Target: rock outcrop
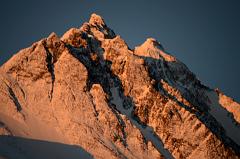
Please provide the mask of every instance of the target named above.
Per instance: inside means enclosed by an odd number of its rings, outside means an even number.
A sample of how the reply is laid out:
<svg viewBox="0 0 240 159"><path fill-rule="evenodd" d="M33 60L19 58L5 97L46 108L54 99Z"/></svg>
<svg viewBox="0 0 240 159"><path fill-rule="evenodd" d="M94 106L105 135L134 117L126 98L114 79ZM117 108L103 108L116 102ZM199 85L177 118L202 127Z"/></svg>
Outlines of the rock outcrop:
<svg viewBox="0 0 240 159"><path fill-rule="evenodd" d="M27 48L20 51L0 68L0 145L8 144L9 151L0 151L0 156L10 158L9 152L23 155L28 150L21 146L21 150L11 149L11 143L1 141L1 136L14 136L18 137L78 146L88 153L94 158L127 158L131 159L140 158L175 158L179 159L184 158L240 158L240 126L240 104L228 97L218 90L214 90L203 85L189 69L180 61L166 52L161 44L156 40L152 38L147 39L142 45L131 50L123 39L107 26L102 17L93 13L88 23L84 23L80 28L73 28L69 30L60 38L54 33ZM37 158L37 153L32 156L25 157Z"/></svg>

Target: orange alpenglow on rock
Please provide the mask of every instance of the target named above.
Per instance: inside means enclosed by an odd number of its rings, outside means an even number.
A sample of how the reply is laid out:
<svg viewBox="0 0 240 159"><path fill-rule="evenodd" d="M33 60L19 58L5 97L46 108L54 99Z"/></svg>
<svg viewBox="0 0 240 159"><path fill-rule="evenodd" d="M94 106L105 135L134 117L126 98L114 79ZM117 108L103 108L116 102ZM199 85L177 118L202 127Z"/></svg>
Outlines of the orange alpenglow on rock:
<svg viewBox="0 0 240 159"><path fill-rule="evenodd" d="M133 52L137 55L142 56L149 57L157 59L163 58L167 61L176 61L175 57L172 56L164 52L164 50L162 46L156 39L152 38L148 38L142 45L135 48L135 52Z"/></svg>
<svg viewBox="0 0 240 159"><path fill-rule="evenodd" d="M97 26L101 26L101 27L105 26L105 23L102 17L94 13L93 13L90 18L89 23L90 25Z"/></svg>
<svg viewBox="0 0 240 159"><path fill-rule="evenodd" d="M0 67L0 158L42 158L46 159L57 158L95 158L99 159L106 158L118 159L127 158L131 159L188 158L240 158L240 138L239 115L240 104L220 92L203 85L191 71L181 62L166 52L158 41L152 38L147 39L144 43L133 50L129 48L124 40L105 24L103 18L95 13L91 15L90 20L78 28L71 28L60 38L54 33L43 39L20 51Z"/></svg>

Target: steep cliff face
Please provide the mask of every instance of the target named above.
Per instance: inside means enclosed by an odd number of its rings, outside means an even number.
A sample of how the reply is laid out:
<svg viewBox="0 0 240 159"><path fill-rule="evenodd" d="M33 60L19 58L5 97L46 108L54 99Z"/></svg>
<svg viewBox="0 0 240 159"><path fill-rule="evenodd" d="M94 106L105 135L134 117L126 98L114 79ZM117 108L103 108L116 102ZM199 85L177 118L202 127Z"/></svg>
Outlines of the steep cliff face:
<svg viewBox="0 0 240 159"><path fill-rule="evenodd" d="M40 158L45 151L40 151L36 153L30 153L29 146L18 146L27 145L22 140L34 140L64 144L69 146L75 145L85 151L70 150L73 159L80 155L85 158L179 158L240 158L240 129L239 125L240 113L240 105L232 99L226 96L218 90L213 90L203 85L189 69L177 59L166 52L159 42L152 38L147 39L142 45L131 50L120 36L115 34L105 23L99 15L92 14L88 23L84 23L82 27L69 29L60 39L54 32L48 37L19 52L0 68L0 146L8 147L0 151L0 156L8 158L19 156L23 158ZM56 150L49 147L48 151L56 152L44 158L64 157L57 154ZM64 153L70 149L58 145ZM21 137L21 141L15 138L11 136ZM11 152L17 155L11 156Z"/></svg>

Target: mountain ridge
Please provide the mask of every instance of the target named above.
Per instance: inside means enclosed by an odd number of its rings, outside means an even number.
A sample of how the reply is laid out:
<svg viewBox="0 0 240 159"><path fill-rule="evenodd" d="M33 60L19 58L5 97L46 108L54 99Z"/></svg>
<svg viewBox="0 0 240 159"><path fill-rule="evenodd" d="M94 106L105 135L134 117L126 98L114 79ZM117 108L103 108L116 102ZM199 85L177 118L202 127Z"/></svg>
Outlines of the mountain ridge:
<svg viewBox="0 0 240 159"><path fill-rule="evenodd" d="M236 102L222 93L218 90L213 90L203 85L187 67L187 66L171 55L165 52L161 44L153 38L149 38L141 45L131 50L123 39L107 26L102 17L94 13L90 18L89 22L84 23L81 28L71 28L60 38L54 33L16 54L0 68L1 74L1 80L0 85L2 106L0 120L5 126L0 129L1 134L51 141L56 141L61 143L78 145L96 158L197 158L239 158L240 151L240 139L238 135L240 118L240 105Z"/></svg>

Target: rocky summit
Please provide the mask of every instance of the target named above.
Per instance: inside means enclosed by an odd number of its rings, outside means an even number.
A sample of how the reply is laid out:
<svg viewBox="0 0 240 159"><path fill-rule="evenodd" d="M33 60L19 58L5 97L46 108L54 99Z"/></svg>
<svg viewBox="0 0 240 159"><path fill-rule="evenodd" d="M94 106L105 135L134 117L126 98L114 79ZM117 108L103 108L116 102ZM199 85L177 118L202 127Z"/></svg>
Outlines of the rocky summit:
<svg viewBox="0 0 240 159"><path fill-rule="evenodd" d="M124 40L111 29L107 25L102 17L96 14L92 14L89 21L84 23L80 28L72 28L59 38L55 33L51 33L48 37L34 43L30 47L21 50L8 61L0 67L0 158L7 159L77 159L82 158L111 159L159 159L163 158L170 159L231 159L240 158L240 104L224 94L218 89L212 89L202 84L186 65L168 53L160 43L154 38L149 38L140 46L130 49Z"/></svg>

